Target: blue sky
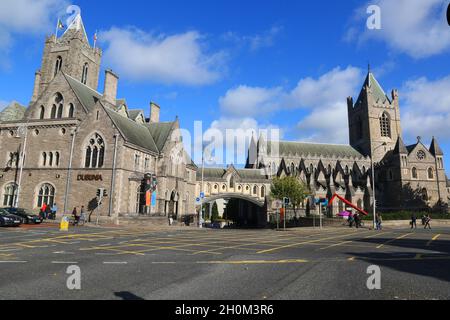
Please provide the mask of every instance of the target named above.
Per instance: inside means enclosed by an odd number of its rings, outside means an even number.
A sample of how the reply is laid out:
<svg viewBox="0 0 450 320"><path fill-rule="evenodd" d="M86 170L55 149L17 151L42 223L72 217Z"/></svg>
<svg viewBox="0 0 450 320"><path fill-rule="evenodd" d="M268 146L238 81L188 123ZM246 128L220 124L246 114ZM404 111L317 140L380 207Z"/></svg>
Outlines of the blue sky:
<svg viewBox="0 0 450 320"><path fill-rule="evenodd" d="M103 68L111 68L120 75L119 96L126 98L130 107L148 110L150 100L162 105L162 120L172 120L178 115L184 128L192 130L194 121L202 119L204 131L212 128L280 128L285 139L337 143L347 143L346 97L358 95L369 62L374 73L388 95L394 87L400 90L403 132L406 143L413 144L419 134L428 145L433 134L437 137L445 152L450 155L450 30L445 20L446 0L298 1L214 0L166 1L79 1L72 3L81 7L84 24L91 41L95 31L99 30L99 45L104 49ZM0 4L0 108L14 99L26 105L32 93L34 71L40 68L44 37L54 31L58 16L63 16L69 2L64 0L2 0ZM382 30L366 29L367 8L372 3L381 7ZM450 169L450 156L445 163ZM103 90L103 78L98 89Z"/></svg>

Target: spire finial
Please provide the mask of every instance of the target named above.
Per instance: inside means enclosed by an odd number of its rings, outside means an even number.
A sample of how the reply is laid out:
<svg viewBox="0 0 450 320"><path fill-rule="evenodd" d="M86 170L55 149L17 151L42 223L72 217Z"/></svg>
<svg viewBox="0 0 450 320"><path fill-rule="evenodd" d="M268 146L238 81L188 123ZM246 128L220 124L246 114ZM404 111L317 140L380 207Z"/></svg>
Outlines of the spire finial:
<svg viewBox="0 0 450 320"><path fill-rule="evenodd" d="M368 73L371 73L371 69L370 60L368 63Z"/></svg>

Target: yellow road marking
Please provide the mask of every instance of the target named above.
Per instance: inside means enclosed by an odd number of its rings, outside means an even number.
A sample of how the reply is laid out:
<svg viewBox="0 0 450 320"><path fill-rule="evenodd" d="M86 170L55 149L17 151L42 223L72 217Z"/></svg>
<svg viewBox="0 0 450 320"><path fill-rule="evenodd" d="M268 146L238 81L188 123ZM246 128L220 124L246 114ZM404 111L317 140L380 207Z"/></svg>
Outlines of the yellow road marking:
<svg viewBox="0 0 450 320"><path fill-rule="evenodd" d="M438 234L436 235L428 242L426 246L428 247L429 246L441 236L441 234Z"/></svg>
<svg viewBox="0 0 450 320"><path fill-rule="evenodd" d="M273 260L275 261L269 260L253 260L231 261L202 261L196 262L199 264L222 264L241 265L262 264L299 264L306 263L310 262L308 260L298 259L294 259L292 260Z"/></svg>
<svg viewBox="0 0 450 320"><path fill-rule="evenodd" d="M352 257L348 258L348 261L355 261L356 258L355 257Z"/></svg>
<svg viewBox="0 0 450 320"><path fill-rule="evenodd" d="M376 247L378 249L380 249L386 245L387 245L398 240L405 238L410 235L414 233L407 233L409 234L405 234L394 239L392 239Z"/></svg>
<svg viewBox="0 0 450 320"><path fill-rule="evenodd" d="M339 236L329 237L313 240L309 241L305 241L291 244L275 248L264 250L257 252L259 254L267 253L279 250L293 247L306 244L321 242L326 240L330 240L337 239L345 237L352 236L358 232L354 232L352 233Z"/></svg>
<svg viewBox="0 0 450 320"><path fill-rule="evenodd" d="M238 249L246 246L257 245L263 245L268 246L268 244L273 243L277 243L277 245L280 241L280 239L274 241L272 240L262 241L255 243L250 243L242 244L234 246L226 246L216 249L206 250L200 251L193 253L193 255L197 255L199 254L215 252L215 251L229 249ZM305 238L310 238L320 234L321 233L318 233L304 237ZM293 240L291 239L283 239L284 243L288 240ZM280 247L276 247L272 249L276 249Z"/></svg>
<svg viewBox="0 0 450 320"><path fill-rule="evenodd" d="M328 245L330 246L320 248L319 250L324 250L335 247L340 246L354 242L352 241L345 241L343 242L337 243L332 245Z"/></svg>

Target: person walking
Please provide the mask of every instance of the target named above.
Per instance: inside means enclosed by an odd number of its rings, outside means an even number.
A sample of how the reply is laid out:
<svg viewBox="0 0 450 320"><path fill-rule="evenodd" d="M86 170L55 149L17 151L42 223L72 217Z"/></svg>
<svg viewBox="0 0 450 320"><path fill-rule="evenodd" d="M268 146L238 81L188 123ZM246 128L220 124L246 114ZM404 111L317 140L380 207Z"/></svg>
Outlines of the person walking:
<svg viewBox="0 0 450 320"><path fill-rule="evenodd" d="M45 220L46 219L45 214L47 205L45 204L47 203L43 203L42 208L41 206L40 212L39 214L41 218Z"/></svg>
<svg viewBox="0 0 450 320"><path fill-rule="evenodd" d="M425 219L425 225L424 229L425 229L429 228L431 231L431 226L430 224L432 220L430 215L428 214Z"/></svg>
<svg viewBox="0 0 450 320"><path fill-rule="evenodd" d="M83 205L80 210L80 217L78 222L82 221L83 225L86 223L86 215L85 208Z"/></svg>
<svg viewBox="0 0 450 320"><path fill-rule="evenodd" d="M50 219L51 215L51 206L49 205L47 205L45 211L45 219Z"/></svg>
<svg viewBox="0 0 450 320"><path fill-rule="evenodd" d="M78 214L77 209L75 206L72 212L72 215L74 219L74 226L78 224L78 220L79 218Z"/></svg>
<svg viewBox="0 0 450 320"><path fill-rule="evenodd" d="M376 230L382 230L382 215L379 213L377 213L376 216Z"/></svg>
<svg viewBox="0 0 450 320"><path fill-rule="evenodd" d="M417 217L415 213L413 213L411 217L411 229L417 229Z"/></svg>
<svg viewBox="0 0 450 320"><path fill-rule="evenodd" d="M352 228L353 226L354 219L352 213L350 213L348 217L348 219L349 227Z"/></svg>
<svg viewBox="0 0 450 320"><path fill-rule="evenodd" d="M58 204L54 203L51 209L51 214L49 218L49 219L54 220L56 220L56 216L58 209L57 205Z"/></svg>

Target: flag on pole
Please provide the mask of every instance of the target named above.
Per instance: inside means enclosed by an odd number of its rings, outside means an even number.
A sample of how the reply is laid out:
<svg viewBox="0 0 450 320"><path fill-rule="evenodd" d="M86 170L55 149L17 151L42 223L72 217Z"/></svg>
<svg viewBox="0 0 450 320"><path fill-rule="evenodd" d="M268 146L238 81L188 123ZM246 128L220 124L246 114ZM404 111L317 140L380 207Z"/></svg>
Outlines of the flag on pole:
<svg viewBox="0 0 450 320"><path fill-rule="evenodd" d="M58 21L58 28L59 30L63 30L65 27L61 20L59 18Z"/></svg>
<svg viewBox="0 0 450 320"><path fill-rule="evenodd" d="M97 31L96 31L93 38L94 42L94 48L96 48L96 43L98 39L98 36Z"/></svg>

